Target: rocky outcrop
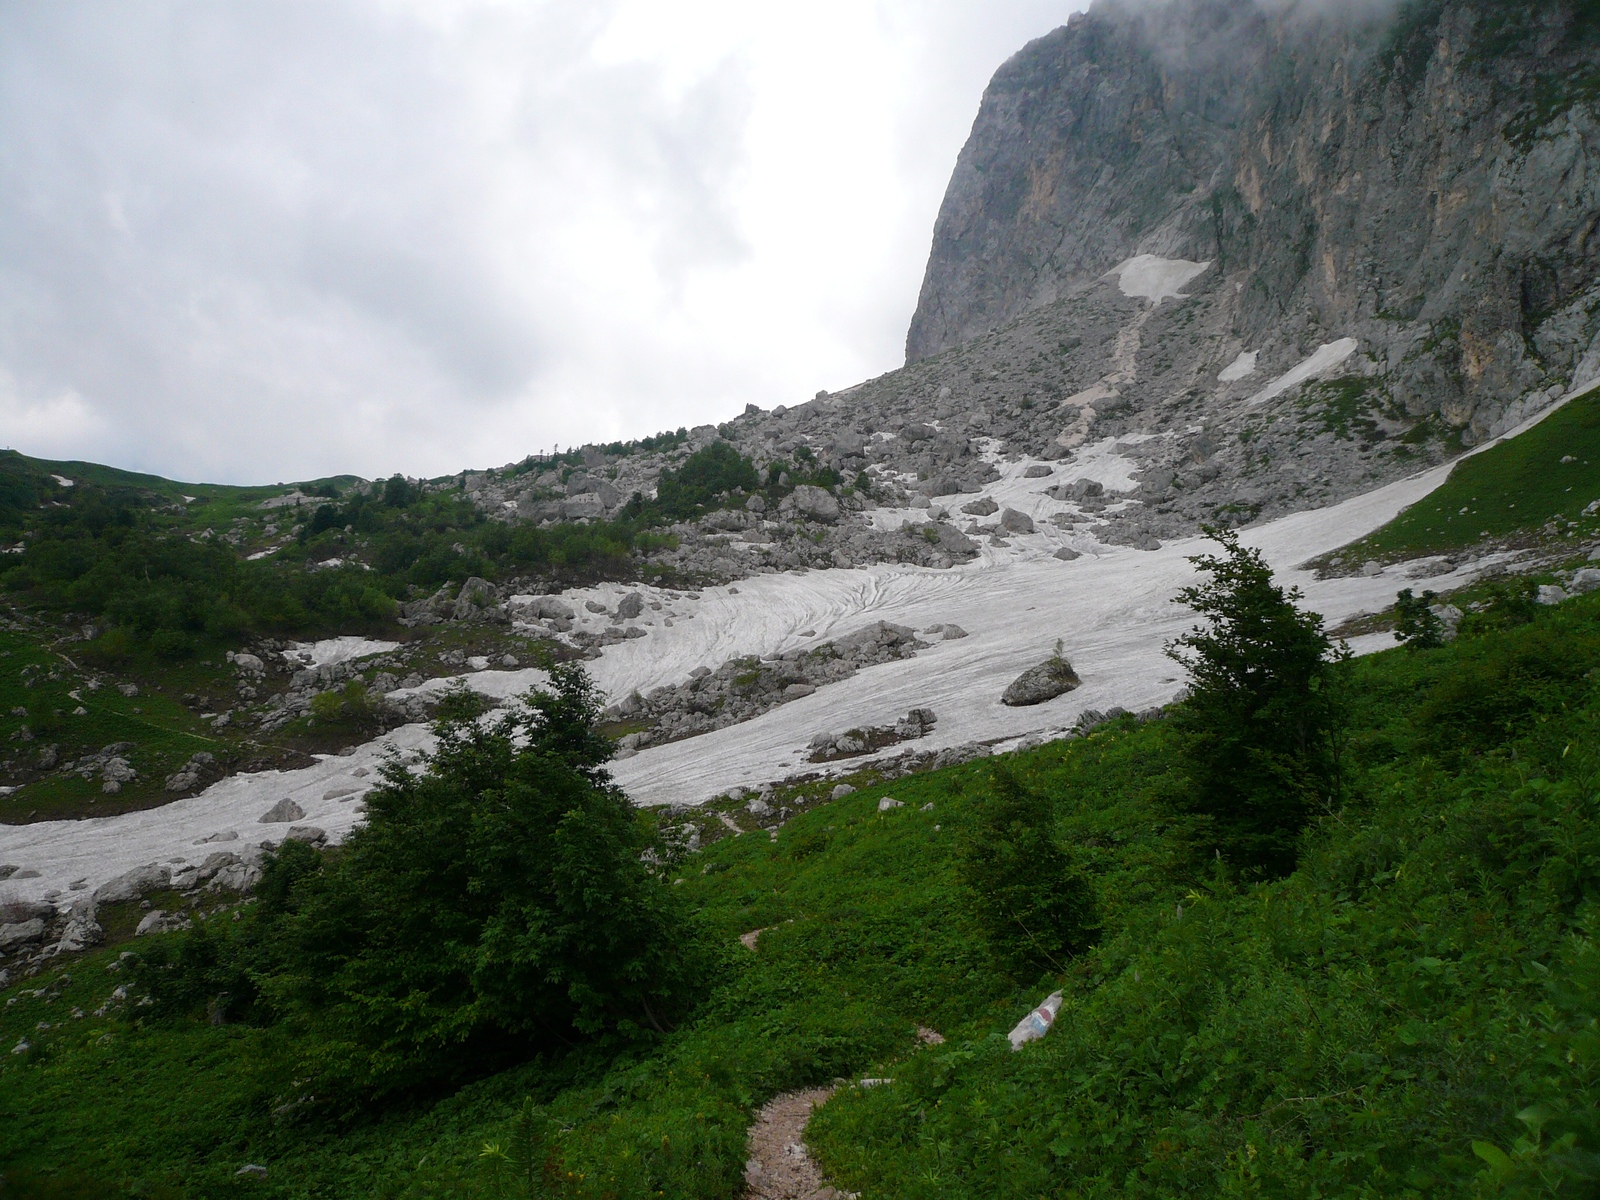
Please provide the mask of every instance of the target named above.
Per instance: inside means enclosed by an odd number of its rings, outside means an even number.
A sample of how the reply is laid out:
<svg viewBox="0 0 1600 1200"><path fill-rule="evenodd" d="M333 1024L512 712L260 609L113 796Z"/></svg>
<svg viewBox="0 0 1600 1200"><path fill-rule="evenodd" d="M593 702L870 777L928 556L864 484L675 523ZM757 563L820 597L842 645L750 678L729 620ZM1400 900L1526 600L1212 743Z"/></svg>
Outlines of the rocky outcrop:
<svg viewBox="0 0 1600 1200"><path fill-rule="evenodd" d="M619 753L625 757L647 746L681 739L752 719L775 707L815 693L819 687L850 677L865 667L907 658L928 647L909 627L879 621L838 639L764 659L754 657L729 660L716 669L698 668L680 687L662 686L645 695L631 694L606 709L608 719L644 726L619 738ZM927 715L930 728L933 714L917 709L914 713ZM923 734L906 732L903 736L919 738Z"/></svg>
<svg viewBox="0 0 1600 1200"><path fill-rule="evenodd" d="M1103 1L1018 53L995 74L947 190L907 347L908 361L928 358L1039 310L1055 309L1063 354L1101 338L1101 323L1074 305L1141 254L1191 263L1192 279L1119 280L1124 290L1153 302L1187 291L1185 319L1196 331L1197 369L1162 390L1196 400L1248 377L1260 384L1321 347L1351 336L1396 413L1435 416L1471 444L1538 406L1576 373L1596 371L1596 224L1600 217L1600 120L1595 109L1596 33L1574 0L1507 5L1490 0L1412 0L1400 5L1260 5L1251 0Z"/></svg>

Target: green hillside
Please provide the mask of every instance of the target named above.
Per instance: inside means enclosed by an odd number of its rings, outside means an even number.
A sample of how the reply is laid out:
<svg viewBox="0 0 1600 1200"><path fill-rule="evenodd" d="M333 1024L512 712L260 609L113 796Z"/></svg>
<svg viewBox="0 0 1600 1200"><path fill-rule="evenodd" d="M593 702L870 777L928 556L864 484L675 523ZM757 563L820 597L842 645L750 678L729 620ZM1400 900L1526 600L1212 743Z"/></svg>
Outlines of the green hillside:
<svg viewBox="0 0 1600 1200"><path fill-rule="evenodd" d="M1600 391L1599 386L1574 399L1519 436L1459 461L1442 486L1383 527L1339 552L1345 561L1384 560L1457 550L1487 541L1582 538L1593 540L1600 532Z"/></svg>
<svg viewBox="0 0 1600 1200"><path fill-rule="evenodd" d="M1292 875L1249 885L1218 866L1205 824L1182 806L1175 723L1119 721L1082 738L821 800L817 794L779 797L804 809L778 835L723 836L660 877L726 952L697 1015L674 1031L550 1050L467 1082L360 1108L296 1106L296 1031L282 1024L209 1024L203 1006L178 1015L139 1006L142 976L115 945L8 990L0 1011L0 1055L0 1155L9 1196L415 1196L732 1197L741 1194L746 1128L763 1101L790 1088L847 1081L813 1121L807 1140L836 1185L867 1197L1591 1195L1600 1177L1600 954L1592 940L1600 888L1600 597L1585 597L1431 651L1398 650L1350 663L1343 793L1308 829ZM1097 897L1102 941L1060 968L1034 975L980 927L957 864L975 806L1005 781L1048 802L1054 842ZM1060 988L1066 1003L1049 1037L1014 1054L1003 1034L1049 991ZM534 1190L494 1177L483 1145L518 1146L519 1131L538 1144ZM246 1162L266 1165L266 1179L235 1175ZM917 1025L942 1033L942 1045L919 1043ZM133 994L104 1008L116 985L133 982ZM754 953L735 939L764 928ZM707 840L725 827L700 814Z"/></svg>

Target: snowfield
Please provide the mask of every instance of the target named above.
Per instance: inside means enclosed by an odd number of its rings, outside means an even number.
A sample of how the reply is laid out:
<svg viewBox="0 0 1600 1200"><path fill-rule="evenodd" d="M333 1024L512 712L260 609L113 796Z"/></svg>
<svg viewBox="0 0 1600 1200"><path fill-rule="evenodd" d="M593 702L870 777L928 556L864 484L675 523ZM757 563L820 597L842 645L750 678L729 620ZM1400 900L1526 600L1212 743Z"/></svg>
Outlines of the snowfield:
<svg viewBox="0 0 1600 1200"><path fill-rule="evenodd" d="M943 748L982 740L1003 748L1027 737L1063 734L1087 709L1141 709L1169 701L1181 686L1180 671L1162 650L1192 619L1172 597L1196 576L1188 558L1209 548L1200 538L1175 541L1150 552L1106 545L1044 522L1072 506L1041 495L1046 487L1083 478L1104 482L1110 492L1135 489L1134 464L1109 440L1087 446L1048 476L1026 479L1027 461L999 462L1001 477L982 494L1037 518L1038 530L985 545L976 561L944 571L897 565L754 576L731 586L684 592L613 583L562 594L583 628L602 628L611 617L585 611L586 598L612 607L627 592L643 592L648 606L635 622L647 636L610 645L588 670L611 699L682 682L696 667L715 668L732 657L774 655L828 641L880 619L920 630L953 622L969 636L934 643L914 657L865 669L741 724L642 751L613 765L614 778L641 804L696 804L728 791L814 771L851 772L874 760L871 755L820 767L804 762L812 735L892 723L913 707L933 708L938 720L931 735L881 752ZM303 770L235 775L194 796L156 809L104 818L0 827L0 863L20 870L0 886L0 897L51 898L63 905L111 878L151 862L199 862L216 849L252 856L281 839L290 825L260 823L261 815L287 797L304 809L295 824L315 826L337 842L360 820L360 795L377 781L378 767L391 754L414 766L433 743L426 725L413 724ZM1291 515L1241 533L1330 625L1389 607L1399 587L1448 591L1509 560L1502 554L1450 566L1442 557L1397 564L1376 575L1317 580L1299 565L1372 532L1440 485L1455 464L1450 463L1328 508ZM998 700L1007 683L1051 654L1058 638L1084 683L1079 689L1037 707L1006 708ZM479 670L422 685L431 692L459 683L498 699L512 699L545 681L539 670ZM392 650L394 644L342 637L289 652L308 665ZM1342 341L1323 347L1288 374L1307 378L1349 357ZM1583 390L1581 385L1507 433L1468 452L1474 455L1538 422ZM923 522L927 512L911 509L874 512L875 523ZM1389 633L1353 639L1352 650L1367 654L1394 644ZM1082 553L1072 562L1053 557L1065 545ZM955 511L973 496L949 497Z"/></svg>
<svg viewBox="0 0 1600 1200"><path fill-rule="evenodd" d="M942 571L895 565L762 576L662 602L646 637L610 646L588 669L611 698L682 681L691 670L746 655L770 655L827 641L881 619L919 629L955 622L970 636L934 643L914 658L867 669L740 725L642 751L614 766L615 779L641 804L699 803L737 786L750 786L818 768L804 762L811 735L891 722L913 707L933 708L939 720L932 735L887 751L1060 734L1086 709L1121 706L1132 711L1169 701L1180 686L1180 673L1162 649L1191 619L1171 598L1194 574L1187 557L1205 548L1193 539L1150 552L1086 544L1084 558L1063 563L1052 552L1070 536L1050 527L1001 547L986 546L974 563ZM432 745L426 726L418 723L302 770L233 775L196 796L155 809L105 818L0 827L0 862L37 874L0 883L0 894L67 901L147 862L199 862L216 849L244 853L281 839L289 826L258 820L278 801L290 797L305 811L295 824L316 826L337 842L360 820L359 801L387 753L413 757ZM1401 573L1318 581L1294 565L1363 536L1439 485L1448 466L1332 507L1291 516L1244 533L1331 623L1389 605L1398 586L1449 588L1473 577L1469 566L1449 575ZM1012 709L999 704L1000 693L1017 674L1048 656L1058 638L1084 682L1082 688L1041 706ZM481 670L458 677L465 685L497 698L513 697L544 680L537 670ZM652 599L668 596L654 589L609 585L564 594L569 605L639 589ZM992 488L1008 501L1024 502L1019 469ZM370 652L369 644L316 647L315 660ZM1390 641L1384 635L1360 640L1359 651L1375 650ZM871 759L849 759L831 769L853 771ZM669 629L660 618L669 608L679 615ZM1025 481L1033 488L1069 477Z"/></svg>

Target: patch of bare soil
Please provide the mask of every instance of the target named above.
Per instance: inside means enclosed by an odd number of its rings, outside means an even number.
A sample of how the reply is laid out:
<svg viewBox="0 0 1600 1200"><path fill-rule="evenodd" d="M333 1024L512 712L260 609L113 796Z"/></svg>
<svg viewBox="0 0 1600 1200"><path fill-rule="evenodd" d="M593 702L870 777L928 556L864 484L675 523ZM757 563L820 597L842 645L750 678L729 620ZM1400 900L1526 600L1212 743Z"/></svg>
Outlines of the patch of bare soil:
<svg viewBox="0 0 1600 1200"><path fill-rule="evenodd" d="M749 1155L746 1166L747 1200L846 1200L851 1195L826 1184L818 1167L810 1157L803 1141L804 1130L814 1109L827 1101L832 1095L833 1088L817 1088L788 1093L776 1097L761 1110L749 1132Z"/></svg>

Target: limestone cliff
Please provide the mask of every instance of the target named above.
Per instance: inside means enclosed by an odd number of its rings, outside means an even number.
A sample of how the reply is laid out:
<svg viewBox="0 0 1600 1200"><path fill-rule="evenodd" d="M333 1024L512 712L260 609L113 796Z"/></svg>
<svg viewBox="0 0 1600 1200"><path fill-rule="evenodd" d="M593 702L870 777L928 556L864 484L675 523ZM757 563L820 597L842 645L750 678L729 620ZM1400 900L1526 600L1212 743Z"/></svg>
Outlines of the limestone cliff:
<svg viewBox="0 0 1600 1200"><path fill-rule="evenodd" d="M1380 380L1388 401L1414 418L1435 413L1469 445L1537 407L1581 370L1596 370L1600 196L1600 10L1583 0L1507 4L1489 0L1414 0L1394 10L1357 5L1267 7L1256 0L1098 1L1089 12L1020 51L993 77L946 194L906 352L915 362L1054 305L1063 334L1073 334L1072 304L1112 268L1142 253L1208 264L1189 289L1212 335L1196 345L1202 387L1248 346L1264 370L1278 370L1339 339L1356 338L1363 374Z"/></svg>

